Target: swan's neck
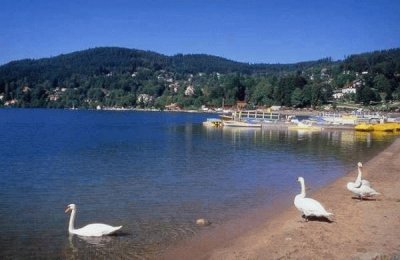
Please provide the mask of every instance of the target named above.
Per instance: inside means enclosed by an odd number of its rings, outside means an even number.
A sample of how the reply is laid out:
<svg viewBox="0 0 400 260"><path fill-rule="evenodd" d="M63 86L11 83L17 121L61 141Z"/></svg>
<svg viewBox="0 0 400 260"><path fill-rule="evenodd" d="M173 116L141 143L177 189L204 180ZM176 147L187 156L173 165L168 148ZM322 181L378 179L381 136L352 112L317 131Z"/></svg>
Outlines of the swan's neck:
<svg viewBox="0 0 400 260"><path fill-rule="evenodd" d="M70 216L69 225L69 229L68 227L69 233L72 233L73 232L75 228L74 227L74 223L76 212L76 211L77 210L73 209Z"/></svg>
<svg viewBox="0 0 400 260"><path fill-rule="evenodd" d="M305 186L304 181L302 181L300 182L301 188L301 193L299 195L303 198L305 198L306 194L305 190Z"/></svg>
<svg viewBox="0 0 400 260"><path fill-rule="evenodd" d="M358 167L358 173L355 183L356 185L361 183L362 176L362 172L361 167Z"/></svg>

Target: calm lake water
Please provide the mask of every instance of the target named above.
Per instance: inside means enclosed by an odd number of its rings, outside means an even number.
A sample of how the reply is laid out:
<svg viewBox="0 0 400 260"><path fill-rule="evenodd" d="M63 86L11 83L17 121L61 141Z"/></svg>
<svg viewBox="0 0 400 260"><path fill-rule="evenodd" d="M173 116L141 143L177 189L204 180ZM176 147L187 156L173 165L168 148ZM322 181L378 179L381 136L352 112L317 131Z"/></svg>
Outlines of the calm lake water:
<svg viewBox="0 0 400 260"><path fill-rule="evenodd" d="M299 191L297 176L305 177L306 185L313 188L320 187L354 169L358 161L364 162L393 142L394 136L346 131L301 132L254 129L205 128L201 123L211 114L152 112L71 111L61 110L1 109L0 117L0 258L118 258L143 258L156 256L166 248L203 231L193 223L200 217L210 219L216 229L230 219L239 217L251 209L266 207L275 199L291 200ZM77 204L78 210L75 226L80 227L89 223L100 222L112 225L123 225L122 234L100 239L85 239L78 237L69 237L67 230L69 215L64 213L65 206L71 203Z"/></svg>

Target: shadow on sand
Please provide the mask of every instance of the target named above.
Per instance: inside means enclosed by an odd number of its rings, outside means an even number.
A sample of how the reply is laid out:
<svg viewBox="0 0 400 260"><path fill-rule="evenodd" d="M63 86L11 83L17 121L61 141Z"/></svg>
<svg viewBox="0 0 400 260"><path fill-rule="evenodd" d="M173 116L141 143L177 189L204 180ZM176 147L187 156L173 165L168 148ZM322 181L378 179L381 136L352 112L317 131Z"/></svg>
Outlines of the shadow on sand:
<svg viewBox="0 0 400 260"><path fill-rule="evenodd" d="M330 219L325 217L321 217L311 216L307 217L304 215L302 215L302 217L306 222L311 221L316 221L320 222L333 223L334 221Z"/></svg>
<svg viewBox="0 0 400 260"><path fill-rule="evenodd" d="M364 197L362 198L358 197L354 197L353 195L352 199L354 200L361 201L378 201L378 199L370 197Z"/></svg>

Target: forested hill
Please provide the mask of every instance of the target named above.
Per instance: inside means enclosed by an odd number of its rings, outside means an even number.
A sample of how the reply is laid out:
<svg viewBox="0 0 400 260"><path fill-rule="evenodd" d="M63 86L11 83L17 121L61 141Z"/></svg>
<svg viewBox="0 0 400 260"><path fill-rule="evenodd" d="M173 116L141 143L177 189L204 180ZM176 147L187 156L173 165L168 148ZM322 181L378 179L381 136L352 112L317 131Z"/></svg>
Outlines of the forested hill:
<svg viewBox="0 0 400 260"><path fill-rule="evenodd" d="M260 73L276 73L284 71L288 71L301 70L322 63L330 62L330 59L292 64L252 64L238 62L215 56L203 54L191 54L185 55L179 54L172 56L168 56L149 51L114 47L101 47L75 52L54 57L34 60L30 59L14 61L0 67L0 78L7 80L16 80L22 78L27 78L31 80L42 80L56 77L64 79L73 75L83 75L87 76L96 75L106 72L122 73L127 72L135 72L139 66L153 70L166 70L179 73L209 73L216 72L224 74L229 73L236 72L244 74Z"/></svg>
<svg viewBox="0 0 400 260"><path fill-rule="evenodd" d="M175 103L182 107L196 108L202 105L219 106L222 99L228 104L233 104L238 100L245 100L251 106L268 106L273 104L300 107L321 105L331 101L333 92L359 80L363 80L363 86L367 86L364 97L354 95L349 98L355 101L364 103L396 99L400 72L400 49L394 49L350 56L343 61L334 62L329 58L313 61L290 64L253 64L238 62L212 55L196 54L168 56L149 51L112 47L100 47L49 58L19 60L0 66L0 105L24 107L84 107L88 108L96 106L151 107L161 108L171 103ZM363 87L359 85L361 94Z"/></svg>
<svg viewBox="0 0 400 260"><path fill-rule="evenodd" d="M206 55L183 55L167 56L153 52L122 48L108 47L102 47L75 52L50 58L46 58L34 60L25 60L15 61L0 67L0 78L7 80L17 80L23 78L34 81L57 78L64 79L73 75L92 76L111 72L116 73L133 73L139 68L146 68L153 71L164 70L181 73L215 72L224 73L244 71L248 72L250 67L248 64L241 63L214 56Z"/></svg>

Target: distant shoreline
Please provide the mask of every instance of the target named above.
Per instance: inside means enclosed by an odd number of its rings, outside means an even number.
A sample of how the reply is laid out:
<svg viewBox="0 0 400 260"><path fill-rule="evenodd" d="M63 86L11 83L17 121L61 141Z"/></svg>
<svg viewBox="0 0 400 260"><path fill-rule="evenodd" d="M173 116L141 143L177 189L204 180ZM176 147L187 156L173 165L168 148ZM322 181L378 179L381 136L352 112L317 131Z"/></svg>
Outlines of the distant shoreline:
<svg viewBox="0 0 400 260"><path fill-rule="evenodd" d="M15 109L30 109L47 110L45 109L54 110L82 111L99 111L122 112L156 112L179 113L194 113L215 115L217 116L221 115L225 115L236 111L233 110L226 112L211 110L206 111L204 110L189 110L185 109L175 110L148 109L132 108L104 108L100 109L74 108L27 108L5 107L0 107L0 110ZM349 112L337 111L310 110L305 109L301 110L289 109L281 109L283 110L272 111L267 113L279 114L283 116L317 116L321 114L321 113L325 113L350 114ZM400 117L400 112L380 112L378 113L387 117Z"/></svg>

